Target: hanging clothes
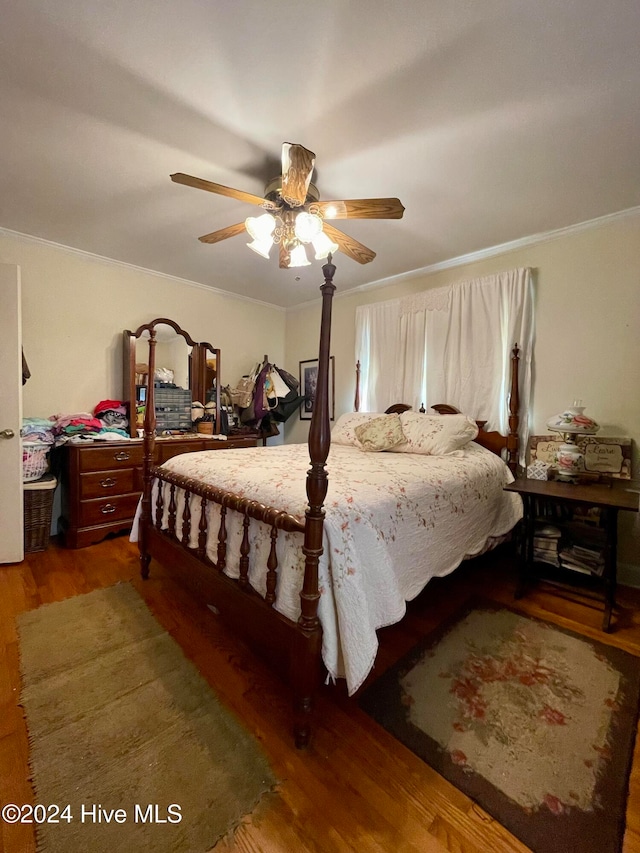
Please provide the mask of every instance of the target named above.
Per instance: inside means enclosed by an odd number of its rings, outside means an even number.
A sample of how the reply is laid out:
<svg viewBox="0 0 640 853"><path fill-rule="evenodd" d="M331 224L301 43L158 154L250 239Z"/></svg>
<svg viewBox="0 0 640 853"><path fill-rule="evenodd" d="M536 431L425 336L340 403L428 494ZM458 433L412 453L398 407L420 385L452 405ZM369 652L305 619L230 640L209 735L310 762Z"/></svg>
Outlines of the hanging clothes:
<svg viewBox="0 0 640 853"><path fill-rule="evenodd" d="M298 394L299 382L289 373L266 360L248 378L253 384L250 402L244 407L239 407L241 423L267 431L272 435L278 434L276 424L284 422L296 412L304 401L305 397ZM231 397L237 396L231 391Z"/></svg>
<svg viewBox="0 0 640 853"><path fill-rule="evenodd" d="M31 375L23 350L22 353L22 385L25 385L27 381L31 376Z"/></svg>

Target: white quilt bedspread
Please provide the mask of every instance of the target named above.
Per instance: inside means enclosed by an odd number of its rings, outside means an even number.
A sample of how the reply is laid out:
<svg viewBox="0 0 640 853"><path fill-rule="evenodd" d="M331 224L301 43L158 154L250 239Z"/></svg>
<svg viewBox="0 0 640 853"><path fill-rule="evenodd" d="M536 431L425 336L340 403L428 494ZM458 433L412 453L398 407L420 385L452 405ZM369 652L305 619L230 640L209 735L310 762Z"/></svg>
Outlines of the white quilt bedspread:
<svg viewBox="0 0 640 853"><path fill-rule="evenodd" d="M320 562L320 590L319 615L323 629L323 660L331 677L346 677L349 694L356 691L372 668L378 647L376 629L399 621L405 613L406 601L413 599L431 578L445 576L454 570L464 558L482 552L491 538L505 535L522 516L521 497L503 491L503 486L514 478L500 458L473 443L457 455L444 457L391 453L366 453L354 447L332 445L328 462L329 484L325 503L324 552ZM305 480L310 465L307 444L198 452L172 457L163 467L262 502L303 519L307 503ZM280 534L278 544L278 582L275 608L294 621L300 614L299 594L303 578L302 534ZM268 528L256 522L252 526L250 582L262 595L265 591L266 561L270 544ZM237 565L242 530L239 522L234 526L229 520L236 513L227 514L229 565ZM218 507L209 504L209 557L216 560ZM192 547L197 547L199 499L192 498ZM184 497L180 493L177 511L181 513Z"/></svg>

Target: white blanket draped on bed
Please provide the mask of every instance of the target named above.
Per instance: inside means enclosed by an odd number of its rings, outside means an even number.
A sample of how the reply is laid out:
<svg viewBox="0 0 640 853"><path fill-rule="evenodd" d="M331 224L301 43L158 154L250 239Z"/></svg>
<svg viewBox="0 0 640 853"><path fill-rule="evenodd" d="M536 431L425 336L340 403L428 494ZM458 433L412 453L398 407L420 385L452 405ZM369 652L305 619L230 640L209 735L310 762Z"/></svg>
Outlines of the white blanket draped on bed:
<svg viewBox="0 0 640 853"><path fill-rule="evenodd" d="M355 447L333 445L328 459L329 485L325 503L324 552L320 562L320 589L319 616L323 629L323 660L331 677L345 677L350 695L359 688L373 665L378 646L376 629L399 621L405 613L406 601L413 599L431 578L446 576L466 557L482 553L490 539L506 534L523 515L520 497L502 490L514 478L499 457L473 443L455 456L432 456L403 453L367 453ZM262 448L188 453L169 459L163 467L304 518L306 506L306 473L310 465L307 444ZM299 594L303 579L302 534L280 534L278 541L278 582L275 608L294 621L300 614ZM253 521L250 582L263 596L266 588L266 562L270 547L269 528ZM228 565L238 566L242 517L228 512ZM219 507L209 502L209 558L216 560ZM191 506L192 520L191 548L197 546L200 499L193 497ZM185 495L178 493L179 519ZM131 537L137 539L137 522Z"/></svg>

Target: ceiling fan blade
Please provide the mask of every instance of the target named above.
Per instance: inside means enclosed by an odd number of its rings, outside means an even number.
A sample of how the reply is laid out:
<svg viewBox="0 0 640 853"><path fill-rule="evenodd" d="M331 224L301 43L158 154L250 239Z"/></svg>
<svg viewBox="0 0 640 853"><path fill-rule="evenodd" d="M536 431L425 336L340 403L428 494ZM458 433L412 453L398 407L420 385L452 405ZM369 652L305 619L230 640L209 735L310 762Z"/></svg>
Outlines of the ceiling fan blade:
<svg viewBox="0 0 640 853"><path fill-rule="evenodd" d="M359 263L364 264L372 261L375 257L376 253L358 241L348 235L325 222L323 225L323 231L329 238L339 245L341 251L348 256Z"/></svg>
<svg viewBox="0 0 640 853"><path fill-rule="evenodd" d="M207 191L224 196L229 197L255 205L262 206L265 204L265 199L244 191L231 188L199 178L181 173L175 173L170 176L172 181L177 183Z"/></svg>
<svg viewBox="0 0 640 853"><path fill-rule="evenodd" d="M247 233L246 231L245 222L240 223L223 228L197 238L204 243L213 244L242 233Z"/></svg>
<svg viewBox="0 0 640 853"><path fill-rule="evenodd" d="M286 203L293 207L299 207L305 203L309 186L315 163L315 154L299 144L293 144L284 142L282 148L282 183L281 196Z"/></svg>
<svg viewBox="0 0 640 853"><path fill-rule="evenodd" d="M373 219L402 219L405 208L398 198L378 198L376 199L359 199L322 201L313 205L314 211L317 207L321 216L325 219L346 219L350 218Z"/></svg>

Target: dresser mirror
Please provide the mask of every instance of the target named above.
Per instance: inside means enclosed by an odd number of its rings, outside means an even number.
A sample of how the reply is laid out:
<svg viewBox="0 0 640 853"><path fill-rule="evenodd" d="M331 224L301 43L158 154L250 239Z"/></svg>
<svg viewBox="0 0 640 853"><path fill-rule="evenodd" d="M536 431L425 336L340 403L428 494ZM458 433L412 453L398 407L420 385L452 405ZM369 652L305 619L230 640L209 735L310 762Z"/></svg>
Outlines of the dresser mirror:
<svg viewBox="0 0 640 853"><path fill-rule="evenodd" d="M180 403L184 414L179 423L171 421L171 428L186 432L191 430L190 401L215 403L215 413L220 412L220 384L218 380L220 365L220 351L207 342L197 342L175 322L166 318L159 318L141 326L134 331L123 330L123 400L129 408L129 432L133 438L142 426L148 383L149 341L152 331L156 342L155 359L156 398L158 389L167 390L182 389L191 393L181 396ZM214 432L220 432L220 419L216 418ZM157 432L163 432L160 421L157 426ZM158 417L159 404L156 399L156 412Z"/></svg>

